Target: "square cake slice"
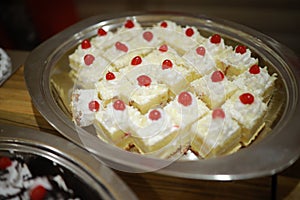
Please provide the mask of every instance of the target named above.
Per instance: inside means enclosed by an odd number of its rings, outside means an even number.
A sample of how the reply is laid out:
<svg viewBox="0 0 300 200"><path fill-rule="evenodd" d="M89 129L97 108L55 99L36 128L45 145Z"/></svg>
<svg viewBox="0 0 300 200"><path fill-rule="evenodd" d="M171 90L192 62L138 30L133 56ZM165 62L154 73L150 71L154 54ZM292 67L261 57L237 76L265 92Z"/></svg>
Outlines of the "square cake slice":
<svg viewBox="0 0 300 200"><path fill-rule="evenodd" d="M250 67L250 68L240 75L234 78L233 82L239 89L244 90L248 90L259 96L261 96L265 103L266 102L267 102L272 95L275 85L275 81L277 78L277 74L273 74L271 75L269 74L266 66L262 68L257 65L254 65Z"/></svg>
<svg viewBox="0 0 300 200"><path fill-rule="evenodd" d="M208 107L212 109L219 107L236 91L237 87L237 86L227 79L225 75L224 75L222 71L216 70L207 75L206 75L199 79L195 80L191 83L191 87L194 92L199 96L201 100L205 102Z"/></svg>
<svg viewBox="0 0 300 200"><path fill-rule="evenodd" d="M92 89L75 89L71 97L72 118L76 125L80 126L82 127L91 125L94 122L95 118L95 113L102 109L102 103L100 99L98 98L98 94L96 90Z"/></svg>
<svg viewBox="0 0 300 200"><path fill-rule="evenodd" d="M191 143L191 147L192 151L198 155L203 158L208 158L215 157L232 153L236 151L241 147L240 143L241 135L241 129L237 122L233 120L229 113L218 108L208 112L204 117L197 121L193 124L191 129L191 133L194 137Z"/></svg>
<svg viewBox="0 0 300 200"><path fill-rule="evenodd" d="M225 112L229 112L232 117L239 123L242 128L242 133L241 142L246 146L250 144L255 138L259 133L264 126L264 117L266 112L267 106L260 97L249 92L245 91L238 90L225 104L223 104L222 108Z"/></svg>
<svg viewBox="0 0 300 200"><path fill-rule="evenodd" d="M173 123L171 119L168 115L163 109L159 108L155 108L150 110L145 116L147 121L133 133L133 138L135 142L136 147L138 148L141 153L150 155L160 153L158 154L170 155L179 148L177 146L176 149L169 147L171 142L177 137L179 128Z"/></svg>
<svg viewBox="0 0 300 200"><path fill-rule="evenodd" d="M98 128L98 133L99 137L105 140L113 143L122 148L126 148L131 142L131 134L136 128L143 119L138 110L130 106L126 105L123 101L118 99L113 102L110 102L107 107L97 112L96 117L96 121L95 126L97 131ZM135 119L137 119L137 115L139 120Z"/></svg>

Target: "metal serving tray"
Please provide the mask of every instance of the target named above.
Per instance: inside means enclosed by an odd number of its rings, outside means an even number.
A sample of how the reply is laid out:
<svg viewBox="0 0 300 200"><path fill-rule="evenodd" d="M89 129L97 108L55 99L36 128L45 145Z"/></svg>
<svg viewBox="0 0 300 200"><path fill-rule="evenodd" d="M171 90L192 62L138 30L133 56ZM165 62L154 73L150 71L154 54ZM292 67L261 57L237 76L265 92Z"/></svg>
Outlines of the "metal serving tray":
<svg viewBox="0 0 300 200"><path fill-rule="evenodd" d="M134 13L115 16L95 16L82 21L61 32L43 43L31 52L25 64L25 80L34 104L50 124L62 134L73 142L88 150L112 168L129 172L144 172L157 170L158 173L180 177L215 180L231 180L251 178L275 174L291 165L299 157L300 151L300 111L299 91L300 69L299 58L290 50L269 37L250 28L224 20L193 14L155 12L153 13ZM122 150L100 140L88 130L76 127L72 121L69 109L70 101L70 91L74 88L74 83L68 74L70 70L68 58L82 40L95 36L98 28L103 26L110 30L114 30L122 25L126 18L136 19L143 26L150 26L162 20L170 20L182 25L189 25L197 27L204 34L220 33L228 44L244 44L256 55L262 65L267 65L271 73L277 73L276 89L267 118L267 126L254 143L231 155L205 160L191 160L185 159L171 160L151 158Z"/></svg>
<svg viewBox="0 0 300 200"><path fill-rule="evenodd" d="M27 128L23 128L15 126L5 125L0 125L0 156L8 155L12 154L16 156L30 155L41 157L62 166L71 172L71 176L78 176L76 180L80 180L92 189L99 195L96 199L100 198L109 200L122 199L129 199L127 200L138 199L127 185L110 169L100 162L87 151L79 147L73 143L61 137L38 131ZM86 194L87 197L90 194Z"/></svg>

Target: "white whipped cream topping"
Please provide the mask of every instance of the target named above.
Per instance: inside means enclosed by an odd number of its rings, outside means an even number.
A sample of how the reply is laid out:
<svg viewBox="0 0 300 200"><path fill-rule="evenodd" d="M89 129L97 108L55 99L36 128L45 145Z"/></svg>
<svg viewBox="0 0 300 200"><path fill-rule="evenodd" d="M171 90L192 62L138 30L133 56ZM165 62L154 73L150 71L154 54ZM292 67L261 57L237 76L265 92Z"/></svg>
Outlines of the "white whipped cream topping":
<svg viewBox="0 0 300 200"><path fill-rule="evenodd" d="M172 47L168 46L168 51L166 52L162 52L158 50L154 50L146 56L145 56L144 60L148 63L150 63L156 65L161 65L163 61L167 59L170 60L175 64L179 66L186 66L186 63L184 59L176 53L176 52Z"/></svg>
<svg viewBox="0 0 300 200"><path fill-rule="evenodd" d="M117 30L118 33L122 39L122 41L127 41L135 37L140 33L144 30L143 29L138 21L131 19L127 19L132 21L134 25L135 26L131 28L127 28L126 29L125 24Z"/></svg>
<svg viewBox="0 0 300 200"><path fill-rule="evenodd" d="M163 70L160 66L159 69L157 71L158 73L156 77L158 81L159 82L165 84L169 87L171 92L175 94L179 94L180 92L185 90L189 86L189 82L187 81L186 76L188 76L189 72L189 71L182 67L174 66L172 68L164 69Z"/></svg>
<svg viewBox="0 0 300 200"><path fill-rule="evenodd" d="M184 54L183 57L185 60L187 62L193 67L195 71L196 71L202 76L216 69L216 64L214 60L208 51L205 52L204 56L197 54L196 49L200 46L195 47L194 45L194 47Z"/></svg>
<svg viewBox="0 0 300 200"><path fill-rule="evenodd" d="M156 79L157 73L157 67L154 65L149 63L145 60L143 59L141 64L137 66L127 66L119 70L120 74L121 74L130 82L135 85L137 85L138 84L137 79L139 76L144 75L145 75L151 78L152 82L150 83L157 83Z"/></svg>
<svg viewBox="0 0 300 200"><path fill-rule="evenodd" d="M214 57L216 57L226 49L226 44L225 46L224 40L225 39L221 38L221 42L216 44L215 43L211 43L210 39L212 38L210 37L203 43L205 44L203 44L208 53Z"/></svg>
<svg viewBox="0 0 300 200"><path fill-rule="evenodd" d="M182 28L175 23L175 22L167 20L166 20L158 23L152 28L153 32L158 35L159 38L166 41L167 38L174 34L175 35L181 32L182 30ZM163 22L167 23L167 27L161 27L161 23Z"/></svg>
<svg viewBox="0 0 300 200"><path fill-rule="evenodd" d="M94 56L95 58L99 57L102 58L102 57L99 50L93 46L90 46L92 47L86 49L82 49L81 44L79 44L77 48L73 54L69 55L70 65L71 68L77 72L78 71L86 65L84 61L84 56L88 54L90 54Z"/></svg>
<svg viewBox="0 0 300 200"><path fill-rule="evenodd" d="M235 93L222 107L225 111L230 113L232 117L245 127L245 128L250 129L256 125L258 123L260 123L256 121L261 118L265 112L267 108L267 106L258 95L254 95L254 102L251 104L244 104L240 101L239 96L244 92L238 91L240 92Z"/></svg>
<svg viewBox="0 0 300 200"><path fill-rule="evenodd" d="M150 47L150 50L149 51L158 46L163 42L158 38L158 37L151 29L147 28L148 29L145 29L137 35L137 36L133 38L129 41L128 42L130 45L132 49L138 49L139 51L143 51L144 48L149 49ZM147 40L144 38L144 34L148 34L146 33L148 32L152 33L152 38L148 38L152 40Z"/></svg>
<svg viewBox="0 0 300 200"><path fill-rule="evenodd" d="M149 114L152 110L149 111L146 115L146 122L143 127L142 127L136 131L135 135L135 139L144 144L144 146L150 147L160 142L164 142L165 138L178 131L178 128L174 126L174 124L171 120L169 116L167 115L163 109L159 108L155 109L160 112L161 116L162 117L157 120L152 120L149 118Z"/></svg>
<svg viewBox="0 0 300 200"><path fill-rule="evenodd" d="M98 35L92 38L91 39L90 41L92 46L96 46L95 47L100 50L99 51L103 52L108 48L112 46L118 41L121 39L119 35L117 34L115 34L109 31L107 31L107 34L102 36L100 36Z"/></svg>
<svg viewBox="0 0 300 200"><path fill-rule="evenodd" d="M10 166L5 170L9 171L3 175L1 180L0 181L0 185L1 195L6 196L20 193L23 188L28 189L32 188L38 185L42 185L44 187L48 190L50 190L53 188L46 177L38 177L34 179L32 179L32 175L28 168L28 166L24 163L22 164L15 160L13 160L11 166ZM25 192L23 195L29 199L28 193Z"/></svg>
<svg viewBox="0 0 300 200"><path fill-rule="evenodd" d="M190 125L195 121L205 114L209 110L203 102L195 97L192 93L188 93L192 96L192 101L191 105L187 106L183 106L182 104L178 102L178 97L179 95L176 96L176 98L165 106L164 109L172 119L175 123L177 125L182 129L184 129Z"/></svg>
<svg viewBox="0 0 300 200"><path fill-rule="evenodd" d="M237 87L243 90L248 90L259 96L263 96L268 89L273 86L276 79L277 79L276 74L270 75L269 74L266 66L265 68L260 68L260 73L256 74L251 74L248 70L241 74L242 75L237 76L233 82Z"/></svg>
<svg viewBox="0 0 300 200"><path fill-rule="evenodd" d="M83 66L78 73L77 82L78 84L82 85L86 88L93 88L95 83L99 81L103 76L105 71L112 67L110 66L108 61L105 59L99 56L97 56L92 64L88 66L84 64Z"/></svg>
<svg viewBox="0 0 300 200"><path fill-rule="evenodd" d="M219 60L225 64L225 65L239 69L242 72L246 70L253 65L258 63L258 61L256 58L252 57L251 56L251 52L248 48L245 53L241 54L242 53L237 53L233 50L224 57L224 56Z"/></svg>
<svg viewBox="0 0 300 200"><path fill-rule="evenodd" d="M143 109L149 110L147 109L160 104L160 103L164 103L167 101L168 97L168 90L169 90L167 86L163 84L152 84L149 86L141 86L136 88L136 90L132 91L130 98L130 100L137 104L137 105L142 111L146 111Z"/></svg>
<svg viewBox="0 0 300 200"><path fill-rule="evenodd" d="M239 134L240 127L236 121L232 119L229 113L225 111L225 117L224 119L220 118L213 119L212 116L213 111L210 111L210 112L197 122L192 125L191 131L194 132L196 138L198 137L204 143L206 147L197 147L198 150L199 148L202 155L203 156L204 156L214 149L222 146L226 140L227 140L234 136L232 135ZM233 140L231 141L237 143L239 141Z"/></svg>
<svg viewBox="0 0 300 200"><path fill-rule="evenodd" d="M202 39L198 31L195 27L188 27L182 28L174 22L166 20L164 22L168 23L166 28L160 26L161 22L157 24L157 25L153 27L153 31L157 34L158 34L158 37L165 41L171 46L175 49L182 54L191 49L195 44L199 43ZM188 28L192 28L194 32L194 35L190 37L186 36L185 31Z"/></svg>
<svg viewBox="0 0 300 200"><path fill-rule="evenodd" d="M191 81L191 86L197 95L204 101L211 106L211 109L218 107L225 102L225 100L229 98L230 96L237 88L233 83L227 80L226 76L225 75L223 80L219 82L212 82L211 77L214 72L209 73L211 74L206 75L203 77L192 82Z"/></svg>
<svg viewBox="0 0 300 200"><path fill-rule="evenodd" d="M72 99L71 104L73 116L73 121L79 126L87 126L92 124L95 118L95 112L91 111L89 108L89 103L92 101L96 101L98 102L100 106L99 110L103 109L102 108L102 103L98 97L98 94L96 90L92 89L86 89L88 90L82 89L77 89L73 92L72 97Z"/></svg>
<svg viewBox="0 0 300 200"><path fill-rule="evenodd" d="M145 122L143 121L145 121L143 117L137 109L132 107L128 105L126 105L125 110L116 110L113 106L114 102L110 102L105 109L103 109L96 113L96 119L109 133L111 138L117 142L124 135L120 135L120 131L122 133L132 133L141 127Z"/></svg>
<svg viewBox="0 0 300 200"><path fill-rule="evenodd" d="M196 45L197 45L201 44L204 40L204 39L200 34L197 29L197 28L189 26L185 26L187 27L181 29L181 31L174 35L174 38L172 33L171 37L170 34L166 39L166 41L170 43L170 45L171 45L181 53L183 54L190 50ZM193 31L195 33L191 36L190 37L186 35L186 30L189 29L190 27Z"/></svg>
<svg viewBox="0 0 300 200"><path fill-rule="evenodd" d="M124 66L128 65L129 61L130 58L128 58L127 53L131 51L132 50L130 44L128 42L120 41L116 41L119 42L127 47L128 51L126 52L122 50L118 49L117 48L115 44L117 43L115 43L102 54L111 64L116 64L114 65L122 64L120 65ZM125 55L127 56L124 56Z"/></svg>
<svg viewBox="0 0 300 200"><path fill-rule="evenodd" d="M110 102L105 109L103 109L96 113L96 120L110 133L112 138L115 136L113 135L119 133L119 131L121 131L125 133L130 133L131 131L130 126L128 122L129 121L129 117L128 110L129 106L127 106L126 105L125 110L116 110L113 106L113 102Z"/></svg>
<svg viewBox="0 0 300 200"><path fill-rule="evenodd" d="M119 91L118 89L121 84L123 84L124 80L124 78L122 74L118 72L113 71L109 71L111 72L115 75L115 79L111 80L106 80L105 75L104 76L99 82L95 83L95 87L96 89L99 93L100 98L104 101L107 101L114 98L119 96Z"/></svg>

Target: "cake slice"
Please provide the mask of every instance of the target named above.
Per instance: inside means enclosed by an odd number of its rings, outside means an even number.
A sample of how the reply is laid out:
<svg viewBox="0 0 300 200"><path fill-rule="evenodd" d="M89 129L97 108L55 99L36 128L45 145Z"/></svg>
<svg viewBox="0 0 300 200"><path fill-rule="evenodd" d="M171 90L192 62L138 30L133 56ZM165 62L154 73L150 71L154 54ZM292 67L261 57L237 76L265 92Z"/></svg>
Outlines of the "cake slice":
<svg viewBox="0 0 300 200"><path fill-rule="evenodd" d="M171 118L179 128L184 129L188 128L190 125L202 116L209 110L204 103L193 94L190 92L184 91L177 95L175 99L169 102L164 108L166 112Z"/></svg>
<svg viewBox="0 0 300 200"><path fill-rule="evenodd" d="M173 68L184 76L187 81L190 81L200 77L199 73L190 66L190 63L187 62L180 56L175 52L173 52L172 48L166 45L162 45L159 49L160 50L155 50L148 54L144 59L146 63L150 63L159 67L158 71L159 70L164 69Z"/></svg>
<svg viewBox="0 0 300 200"><path fill-rule="evenodd" d="M85 65L86 67L85 59L83 58L87 55L93 55L94 58L99 56L101 59L102 57L101 53L98 48L95 47L95 45L92 45L89 39L85 39L79 44L73 53L69 55L69 66L76 72L80 71Z"/></svg>
<svg viewBox="0 0 300 200"><path fill-rule="evenodd" d="M135 37L128 41L132 49L137 50L143 54L146 54L154 49L155 49L158 47L162 44L162 42L158 37L152 30L148 28L149 29L144 29L143 31L138 33Z"/></svg>
<svg viewBox="0 0 300 200"><path fill-rule="evenodd" d="M192 48L183 55L183 57L187 63L189 63L190 66L202 76L213 71L217 69L216 66L216 64L213 58L204 46L200 45Z"/></svg>
<svg viewBox="0 0 300 200"><path fill-rule="evenodd" d="M157 33L160 38L165 41L181 55L190 50L196 44L202 43L204 41L204 37L202 37L196 28L192 26L188 26L184 27L179 26L174 22L166 20L166 21L159 22L153 29L155 33Z"/></svg>
<svg viewBox="0 0 300 200"><path fill-rule="evenodd" d="M128 146L131 142L131 134L133 130L138 126L139 121L133 119L137 119L137 114L139 120L142 120L142 116L137 109L127 105L121 100L118 99L113 102L110 102L105 109L100 110L96 115L96 120L95 126L99 137L122 148L128 148Z"/></svg>
<svg viewBox="0 0 300 200"><path fill-rule="evenodd" d="M213 34L213 35L207 38L203 44L204 47L209 54L215 59L219 57L221 53L222 54L223 54L228 51L232 50L232 47L225 45L224 39L218 34Z"/></svg>
<svg viewBox="0 0 300 200"><path fill-rule="evenodd" d="M149 63L160 65L164 60L168 59L173 61L176 65L181 66L185 66L185 68L187 64L185 61L171 46L166 44L167 43L162 43L160 46L155 49L150 53L145 56L145 60Z"/></svg>
<svg viewBox="0 0 300 200"><path fill-rule="evenodd" d="M234 77L234 81L233 82L239 89L244 90L248 90L255 94L256 95L261 96L265 103L266 102L267 102L271 96L273 92L275 84L275 80L277 79L277 74L275 74L275 73L271 75L269 74L266 66L262 68L257 65L253 65L247 70L243 73L238 76Z"/></svg>
<svg viewBox="0 0 300 200"><path fill-rule="evenodd" d="M177 136L179 132L177 131L179 130L177 126L175 126L171 119L168 115L163 109L159 108L154 108L156 109L152 109L145 115L147 120L141 127L139 127L133 135L133 138L135 142L135 146L139 149L140 153L151 155L160 153L158 154L170 155L177 150L178 146L174 148L170 148L169 145Z"/></svg>
<svg viewBox="0 0 300 200"><path fill-rule="evenodd" d="M212 109L219 107L236 91L237 87L232 82L228 81L226 77L221 70L216 70L207 75L203 76L203 77L192 82L191 83L191 87L194 92L199 96L201 100L205 102L208 107Z"/></svg>
<svg viewBox="0 0 300 200"><path fill-rule="evenodd" d="M91 38L90 42L92 46L96 47L97 49L103 53L105 50L114 45L117 41L121 40L121 39L120 35L117 34L107 30L104 29L106 28L100 27L97 31L97 35Z"/></svg>
<svg viewBox="0 0 300 200"><path fill-rule="evenodd" d="M217 108L211 111L210 111L202 118L198 121L193 124L191 129L191 133L194 137L191 143L191 147L192 151L198 155L203 158L210 158L228 154L232 153L236 151L241 147L240 143L241 135L241 129L237 122L233 120L229 113L219 108Z"/></svg>
<svg viewBox="0 0 300 200"><path fill-rule="evenodd" d="M189 87L189 83L188 79L192 79L192 74L193 72L183 67L178 66L175 64L173 64L172 60L166 59L160 65L156 66L156 74L157 72L156 78L159 83L162 83L168 86L170 92L171 92L170 96L175 96L179 94L180 92L185 90Z"/></svg>
<svg viewBox="0 0 300 200"><path fill-rule="evenodd" d="M193 94L189 92L185 91L184 91L177 95L175 99L167 104L164 108L166 112L170 117L175 124L180 130L180 135L174 143L180 146L181 149L184 149L188 147L193 137L190 132L189 130L192 124L206 114L209 110L204 103L200 100Z"/></svg>
<svg viewBox="0 0 300 200"><path fill-rule="evenodd" d="M255 138L259 133L264 126L264 117L266 112L267 106L260 97L252 93L246 91L242 91L238 90L229 100L227 100L225 104L223 104L222 108L226 113L229 112L233 119L234 119L239 123L242 129L242 133L241 140L242 144L245 146L249 145Z"/></svg>
<svg viewBox="0 0 300 200"><path fill-rule="evenodd" d="M122 37L122 41L128 41L133 38L137 36L137 35L143 31L143 29L138 21L132 18L127 18L123 23L123 25L119 28L117 29L116 34Z"/></svg>
<svg viewBox="0 0 300 200"><path fill-rule="evenodd" d="M140 64L135 66L129 66L119 71L127 78L127 80L132 84L126 88L123 83L120 87L121 96L125 99L128 99L129 104L139 109L142 114L148 113L148 110L158 105L165 105L169 97L169 88L164 84L158 82L156 78L157 78L157 71L155 67L156 66L144 64Z"/></svg>
<svg viewBox="0 0 300 200"><path fill-rule="evenodd" d="M83 58L84 62L84 64L81 68L77 73L77 76L74 82L80 86L81 86L88 89L89 88L94 88L94 84L100 80L102 78L106 71L111 69L111 66L110 66L108 61L102 57L90 54L86 54Z"/></svg>
<svg viewBox="0 0 300 200"><path fill-rule="evenodd" d="M96 90L92 89L77 89L72 93L71 102L72 114L72 118L76 125L84 127L85 126L91 125L94 121L95 117L95 113L102 109L102 105L101 101L98 97L98 94Z"/></svg>
<svg viewBox="0 0 300 200"><path fill-rule="evenodd" d="M251 56L251 51L246 47L242 45L238 45L234 50L231 50L227 52L223 52L218 58L217 61L218 63L218 67L224 71L226 71L226 75L229 76L235 76L239 75L244 72L252 66L256 64L258 64L258 59Z"/></svg>
<svg viewBox="0 0 300 200"><path fill-rule="evenodd" d="M139 109L142 114L144 114L150 109L159 105L164 105L167 103L169 94L169 90L167 86L163 84L152 84L148 85L148 83L140 83L143 82L148 82L149 77L145 75L141 75L138 79L139 83L139 86L137 86L136 90L132 91L130 95L130 105L131 105Z"/></svg>
<svg viewBox="0 0 300 200"><path fill-rule="evenodd" d="M120 40L116 42L115 41L114 45L109 48L103 53L103 57L105 57L110 63L113 66L118 70L118 69L128 65L130 62L131 56L129 56L129 55L132 50L131 46L128 43L128 42L121 40Z"/></svg>
<svg viewBox="0 0 300 200"><path fill-rule="evenodd" d="M103 101L104 106L105 106L110 102L115 99L120 98L120 91L119 89L122 84L130 84L129 82L121 73L113 71L107 71L107 72L103 78L95 84L95 87L99 94L99 98Z"/></svg>

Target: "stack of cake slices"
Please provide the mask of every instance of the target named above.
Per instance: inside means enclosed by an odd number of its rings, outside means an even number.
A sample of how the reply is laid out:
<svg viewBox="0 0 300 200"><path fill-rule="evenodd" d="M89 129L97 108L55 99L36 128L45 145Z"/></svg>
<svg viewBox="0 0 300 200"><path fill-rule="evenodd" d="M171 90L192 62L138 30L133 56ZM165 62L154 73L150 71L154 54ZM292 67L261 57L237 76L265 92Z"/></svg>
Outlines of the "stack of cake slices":
<svg viewBox="0 0 300 200"><path fill-rule="evenodd" d="M268 72L267 66L260 66L257 58L253 57L251 50L241 44L234 46L226 45L225 40L217 33L213 33L208 37L204 37L197 28L187 25L183 26L167 20L158 22L150 27L143 27L134 19L129 18L124 22L123 26L112 32L100 26L97 35L89 39L83 40L69 57L70 65L70 75L79 87L75 88L72 95L71 109L74 123L82 127L94 125L100 138L123 149L163 158L167 158L179 151L184 152L189 148L200 158L207 158L230 154L245 146L249 145L256 137L264 125L264 117L268 107L268 103L273 93L277 76Z"/></svg>

